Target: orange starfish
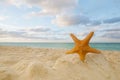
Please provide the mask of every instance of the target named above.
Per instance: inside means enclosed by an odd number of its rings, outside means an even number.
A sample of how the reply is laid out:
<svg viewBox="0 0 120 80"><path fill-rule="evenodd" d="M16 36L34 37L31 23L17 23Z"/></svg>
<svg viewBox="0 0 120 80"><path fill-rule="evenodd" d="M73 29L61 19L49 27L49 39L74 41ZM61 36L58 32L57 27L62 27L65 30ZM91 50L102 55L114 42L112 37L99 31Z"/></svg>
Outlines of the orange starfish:
<svg viewBox="0 0 120 80"><path fill-rule="evenodd" d="M102 53L100 51L90 47L89 44L89 42L94 33L95 32L90 32L86 38L82 40L79 40L75 35L71 33L70 35L74 41L75 43L75 44L74 48L66 52L66 54L69 54L78 53L80 57L80 60L84 62L86 54L89 52L95 53L99 54L97 53Z"/></svg>

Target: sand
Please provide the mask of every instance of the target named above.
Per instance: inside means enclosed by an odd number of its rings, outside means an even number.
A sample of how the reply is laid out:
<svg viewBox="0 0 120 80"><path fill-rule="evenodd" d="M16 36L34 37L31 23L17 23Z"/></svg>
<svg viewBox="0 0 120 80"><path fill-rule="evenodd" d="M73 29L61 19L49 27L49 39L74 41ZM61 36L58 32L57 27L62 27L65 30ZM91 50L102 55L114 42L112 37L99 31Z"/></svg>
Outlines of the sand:
<svg viewBox="0 0 120 80"><path fill-rule="evenodd" d="M65 54L65 51L68 49L55 49L37 48L19 47L14 47L0 46L0 80L120 80L120 51L102 51L102 54L93 54L89 53L86 57L86 59L85 63L81 62L78 55L76 54Z"/></svg>

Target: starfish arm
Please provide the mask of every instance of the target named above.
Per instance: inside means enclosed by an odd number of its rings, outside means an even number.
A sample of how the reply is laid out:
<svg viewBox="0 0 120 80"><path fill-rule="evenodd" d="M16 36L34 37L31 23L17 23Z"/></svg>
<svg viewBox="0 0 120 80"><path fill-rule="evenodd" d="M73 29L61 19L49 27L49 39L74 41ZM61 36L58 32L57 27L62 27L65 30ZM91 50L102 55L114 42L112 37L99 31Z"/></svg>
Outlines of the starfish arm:
<svg viewBox="0 0 120 80"><path fill-rule="evenodd" d="M70 50L66 52L66 54L70 54L75 53L75 50L73 49Z"/></svg>
<svg viewBox="0 0 120 80"><path fill-rule="evenodd" d="M79 40L75 35L71 33L70 35L72 38L74 42L78 42Z"/></svg>
<svg viewBox="0 0 120 80"><path fill-rule="evenodd" d="M90 52L98 54L101 53L99 50L92 48L88 48L87 51Z"/></svg>
<svg viewBox="0 0 120 80"><path fill-rule="evenodd" d="M84 40L83 39L84 44L88 44L90 40L94 33L95 32L90 32Z"/></svg>
<svg viewBox="0 0 120 80"><path fill-rule="evenodd" d="M80 59L83 63L84 62L86 54L86 52L79 52Z"/></svg>

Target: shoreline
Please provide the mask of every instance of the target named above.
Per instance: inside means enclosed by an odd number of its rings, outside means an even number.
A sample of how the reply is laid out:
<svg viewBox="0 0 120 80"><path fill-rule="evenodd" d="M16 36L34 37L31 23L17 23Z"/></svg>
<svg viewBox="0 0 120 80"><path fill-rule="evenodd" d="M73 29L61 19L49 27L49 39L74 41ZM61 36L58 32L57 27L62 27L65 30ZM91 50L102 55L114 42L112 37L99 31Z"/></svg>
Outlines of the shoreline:
<svg viewBox="0 0 120 80"><path fill-rule="evenodd" d="M58 49L63 50L70 50L67 48L54 48L48 47L50 48L44 47L38 47L26 46L8 46L10 45L6 46L1 46L0 44L0 47L9 47L13 48L11 47L16 48L25 48L38 49L51 49L60 50ZM115 51L120 52L120 50L105 50L99 49L97 50L104 51ZM70 49L71 49L71 48L70 47Z"/></svg>
<svg viewBox="0 0 120 80"><path fill-rule="evenodd" d="M68 49L62 49L44 48L40 48L26 47L22 47L4 46L0 46L0 80L24 80L22 79L29 80L119 80L120 78L119 74L120 70L120 51L116 51L104 50L100 51L103 53L99 54L93 54L89 53L86 57L86 59L85 63L81 62L78 55L76 54L65 54L65 51Z"/></svg>
<svg viewBox="0 0 120 80"><path fill-rule="evenodd" d="M35 48L33 47L38 48L55 48L58 49L56 48L61 49L59 48L63 49L66 48L64 49L69 49L73 48L74 44L75 43L13 43L9 42L11 43L0 43L0 46L9 46L18 47L16 46L25 47L31 47ZM116 44L118 43L90 43L89 45L94 48L102 50L116 50L120 51L120 43Z"/></svg>

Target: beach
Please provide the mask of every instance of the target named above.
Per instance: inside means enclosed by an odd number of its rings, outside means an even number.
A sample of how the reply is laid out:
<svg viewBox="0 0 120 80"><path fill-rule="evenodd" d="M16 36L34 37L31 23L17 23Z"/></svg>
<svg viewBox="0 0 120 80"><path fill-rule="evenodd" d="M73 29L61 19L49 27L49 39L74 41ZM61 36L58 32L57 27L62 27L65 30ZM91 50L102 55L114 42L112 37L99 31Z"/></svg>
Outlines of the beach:
<svg viewBox="0 0 120 80"><path fill-rule="evenodd" d="M45 48L41 48L23 47L18 47L4 46L0 46L0 80L120 80L120 75L119 77L120 71L120 51L110 50L101 50L101 54L93 54L91 53L87 54L85 62L80 61L79 56L76 54L65 54L65 52L69 49L63 49Z"/></svg>

